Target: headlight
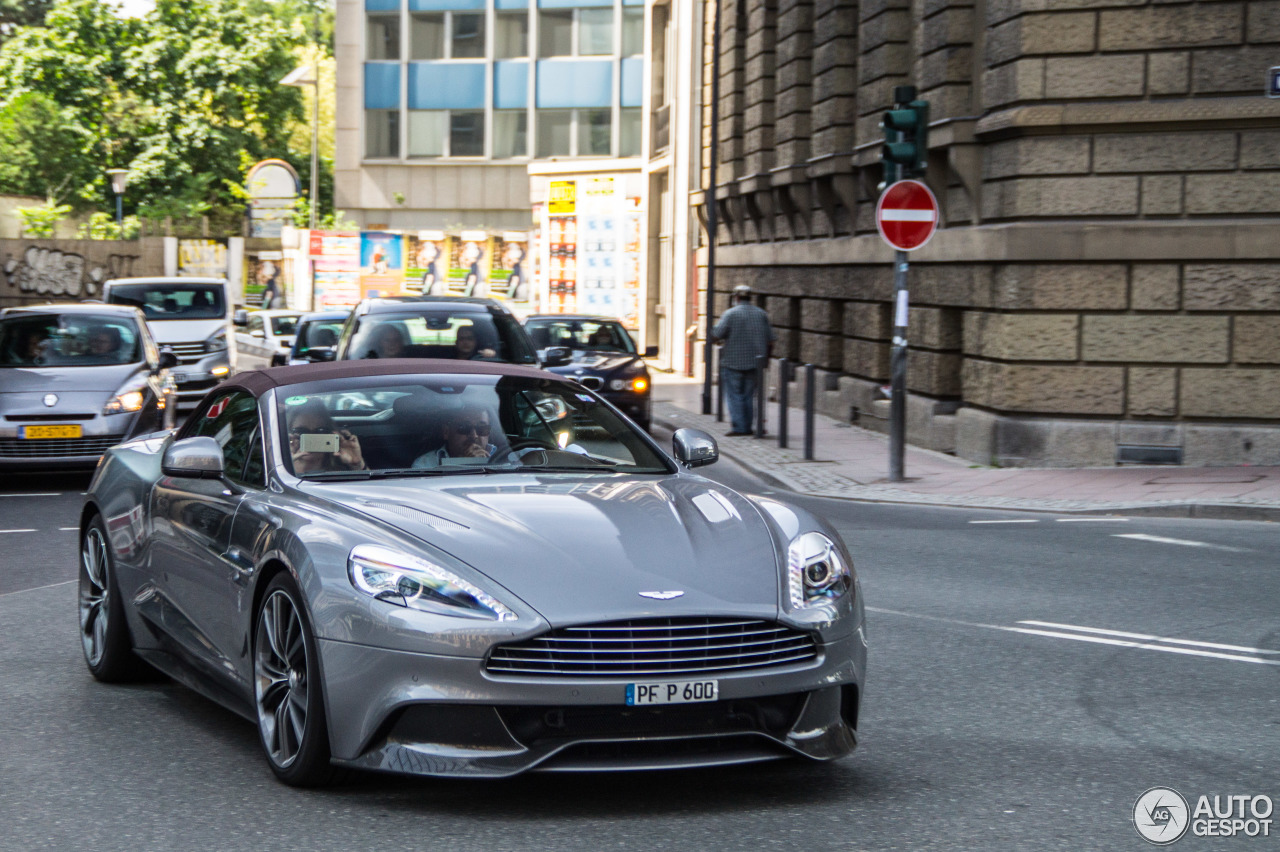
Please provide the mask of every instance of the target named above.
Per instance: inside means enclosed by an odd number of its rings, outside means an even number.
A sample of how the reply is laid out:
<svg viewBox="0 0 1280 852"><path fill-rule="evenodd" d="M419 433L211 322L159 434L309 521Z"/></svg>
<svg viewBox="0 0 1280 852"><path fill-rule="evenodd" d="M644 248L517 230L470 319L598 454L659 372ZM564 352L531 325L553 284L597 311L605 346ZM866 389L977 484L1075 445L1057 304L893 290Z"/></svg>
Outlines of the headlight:
<svg viewBox="0 0 1280 852"><path fill-rule="evenodd" d="M510 609L483 591L444 568L420 558L375 545L358 545L351 551L348 562L349 577L354 587L381 601L434 614L513 622L518 617Z"/></svg>
<svg viewBox="0 0 1280 852"><path fill-rule="evenodd" d="M221 328L205 340L204 345L205 352L210 353L227 350L227 337L225 328Z"/></svg>
<svg viewBox="0 0 1280 852"><path fill-rule="evenodd" d="M123 385L107 403L103 410L104 414L126 413L139 411L143 407L145 400L144 390L146 386L146 380L142 377L135 377Z"/></svg>
<svg viewBox="0 0 1280 852"><path fill-rule="evenodd" d="M852 586L852 579L850 570L835 544L826 536L816 532L807 532L794 538L788 548L789 595L792 609L796 610L839 598Z"/></svg>

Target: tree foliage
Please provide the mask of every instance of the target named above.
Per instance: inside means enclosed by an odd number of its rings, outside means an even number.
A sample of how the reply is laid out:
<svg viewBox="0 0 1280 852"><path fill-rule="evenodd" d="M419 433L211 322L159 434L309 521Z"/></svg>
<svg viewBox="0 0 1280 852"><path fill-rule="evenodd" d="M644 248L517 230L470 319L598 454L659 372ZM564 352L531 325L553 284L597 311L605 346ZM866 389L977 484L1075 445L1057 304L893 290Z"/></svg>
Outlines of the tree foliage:
<svg viewBox="0 0 1280 852"><path fill-rule="evenodd" d="M297 127L308 125L299 90L278 84L297 64L311 38L311 4L326 0L157 0L154 10L141 18L122 18L106 0L54 0L41 26L19 26L0 48L0 192L39 193L79 208L115 209L105 171L110 168L129 169L126 206L151 218L190 215L240 203L231 187L242 184L247 165L267 157L281 157L305 173L309 165L309 145L297 146Z"/></svg>

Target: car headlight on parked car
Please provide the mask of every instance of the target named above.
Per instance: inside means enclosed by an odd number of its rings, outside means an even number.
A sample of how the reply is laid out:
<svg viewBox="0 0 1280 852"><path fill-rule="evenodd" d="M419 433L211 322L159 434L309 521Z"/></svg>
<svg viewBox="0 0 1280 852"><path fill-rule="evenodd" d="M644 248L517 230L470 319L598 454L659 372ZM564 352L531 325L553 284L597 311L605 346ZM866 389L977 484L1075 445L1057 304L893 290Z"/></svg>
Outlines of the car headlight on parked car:
<svg viewBox="0 0 1280 852"><path fill-rule="evenodd" d="M113 414L140 411L145 403L145 394L146 382L145 378L138 376L128 381L118 389L104 407L103 414Z"/></svg>
<svg viewBox="0 0 1280 852"><path fill-rule="evenodd" d="M350 552L347 571L354 587L384 602L434 614L487 619L498 621L515 621L517 615L503 604L477 587L442 567L424 559L377 545L358 545Z"/></svg>
<svg viewBox="0 0 1280 852"><path fill-rule="evenodd" d="M220 328L207 338L204 343L204 349L206 353L213 353L227 350L228 346L227 341L227 334L225 328Z"/></svg>
<svg viewBox="0 0 1280 852"><path fill-rule="evenodd" d="M831 539L820 533L807 531L793 539L788 548L788 582L791 607L796 610L835 600L845 593L853 585L850 568Z"/></svg>

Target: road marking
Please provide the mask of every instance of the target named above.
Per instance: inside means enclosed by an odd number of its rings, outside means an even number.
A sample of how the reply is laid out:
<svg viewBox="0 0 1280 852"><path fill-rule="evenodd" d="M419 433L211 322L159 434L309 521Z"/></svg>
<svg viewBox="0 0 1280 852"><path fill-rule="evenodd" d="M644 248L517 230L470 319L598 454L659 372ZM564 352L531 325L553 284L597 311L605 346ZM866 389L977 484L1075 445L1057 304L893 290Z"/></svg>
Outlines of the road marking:
<svg viewBox="0 0 1280 852"><path fill-rule="evenodd" d="M1124 517L1073 517L1071 518L1057 518L1055 522L1066 523L1096 523L1119 522L1129 522L1130 518Z"/></svg>
<svg viewBox="0 0 1280 852"><path fill-rule="evenodd" d="M6 597L38 590L54 588L71 584L78 583L77 579L58 583L18 590L11 592L6 592L0 593L0 597Z"/></svg>
<svg viewBox="0 0 1280 852"><path fill-rule="evenodd" d="M61 492L51 492L47 493L22 493L0 494L0 498L9 497L21 498L24 497L43 497L62 496Z"/></svg>
<svg viewBox="0 0 1280 852"><path fill-rule="evenodd" d="M1035 519L1007 519L1005 520L972 520L967 523L974 524L1034 524L1039 522Z"/></svg>
<svg viewBox="0 0 1280 852"><path fill-rule="evenodd" d="M1024 620L1017 623L1022 624L1068 630L1154 642L1168 643L1240 652L1269 655L1280 655L1280 651L1264 649L1248 646L1242 646L1193 640L1184 640L1154 635L1133 633L1058 623Z"/></svg>
<svg viewBox="0 0 1280 852"><path fill-rule="evenodd" d="M80 527L71 526L73 527L60 527L58 531L78 531Z"/></svg>
<svg viewBox="0 0 1280 852"><path fill-rule="evenodd" d="M1115 636L1146 637L1146 634L1132 634L1119 631L1104 631L1100 628L1086 628L1067 626L1073 632L971 622L943 617L924 615L870 607L866 607L867 611L969 627L1062 639L1127 648L1274 666L1280 666L1280 651L1265 649L1251 649L1244 646L1230 646L1152 636L1148 638L1128 639L1110 637ZM1240 648L1255 656L1206 650L1201 647ZM1021 621L1017 624L1053 624L1046 622ZM1195 645L1199 647L1178 647L1181 645ZM1109 635L1087 635L1104 632ZM1270 660L1271 655L1279 658Z"/></svg>
<svg viewBox="0 0 1280 852"><path fill-rule="evenodd" d="M25 533L34 532L37 530L31 529L9 529L5 530L0 530L0 534L11 533Z"/></svg>
<svg viewBox="0 0 1280 852"><path fill-rule="evenodd" d="M1156 543L1213 549L1217 549L1232 552L1249 552L1247 549L1190 540L1186 540L1143 534L1112 534L1116 537L1149 542Z"/></svg>

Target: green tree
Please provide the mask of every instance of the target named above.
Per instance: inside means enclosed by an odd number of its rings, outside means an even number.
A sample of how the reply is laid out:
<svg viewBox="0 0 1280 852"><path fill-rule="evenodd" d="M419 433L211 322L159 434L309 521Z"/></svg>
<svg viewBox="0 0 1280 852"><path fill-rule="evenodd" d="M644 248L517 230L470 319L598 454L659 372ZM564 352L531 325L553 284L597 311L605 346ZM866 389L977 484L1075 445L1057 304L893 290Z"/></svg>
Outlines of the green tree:
<svg viewBox="0 0 1280 852"><path fill-rule="evenodd" d="M38 26L43 23L47 11L52 4L52 0L0 0L0 43L11 35L17 28L25 26Z"/></svg>
<svg viewBox="0 0 1280 852"><path fill-rule="evenodd" d="M74 111L63 108L45 95L35 92L25 92L0 108L0 150L5 154L0 160L0 192L43 196L58 203L78 194L80 189L94 179L90 161L93 138L76 119Z"/></svg>

